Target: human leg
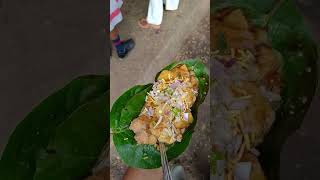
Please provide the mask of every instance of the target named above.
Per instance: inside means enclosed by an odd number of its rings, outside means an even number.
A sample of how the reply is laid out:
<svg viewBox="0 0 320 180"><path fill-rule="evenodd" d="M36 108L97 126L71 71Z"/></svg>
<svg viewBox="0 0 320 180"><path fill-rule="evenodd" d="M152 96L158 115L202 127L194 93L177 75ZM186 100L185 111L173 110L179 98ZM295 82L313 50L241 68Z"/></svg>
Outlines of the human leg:
<svg viewBox="0 0 320 180"><path fill-rule="evenodd" d="M177 10L179 5L179 0L164 0L165 4L165 9L168 10Z"/></svg>
<svg viewBox="0 0 320 180"><path fill-rule="evenodd" d="M123 41L120 39L119 30L117 26L115 26L115 27L110 33L110 38L112 41L114 47L115 47L119 58L123 58L134 48L135 44L133 40L131 39L130 39Z"/></svg>

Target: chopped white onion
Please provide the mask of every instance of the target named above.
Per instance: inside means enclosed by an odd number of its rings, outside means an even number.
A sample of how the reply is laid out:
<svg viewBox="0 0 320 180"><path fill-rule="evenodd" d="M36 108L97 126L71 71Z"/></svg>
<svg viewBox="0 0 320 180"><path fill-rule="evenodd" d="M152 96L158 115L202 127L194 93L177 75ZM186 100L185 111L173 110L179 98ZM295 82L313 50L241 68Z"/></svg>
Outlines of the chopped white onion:
<svg viewBox="0 0 320 180"><path fill-rule="evenodd" d="M185 121L188 121L189 118L189 114L187 113L185 113L184 112L183 117Z"/></svg>
<svg viewBox="0 0 320 180"><path fill-rule="evenodd" d="M160 116L155 126L153 127L155 128L160 124L163 118L163 116Z"/></svg>

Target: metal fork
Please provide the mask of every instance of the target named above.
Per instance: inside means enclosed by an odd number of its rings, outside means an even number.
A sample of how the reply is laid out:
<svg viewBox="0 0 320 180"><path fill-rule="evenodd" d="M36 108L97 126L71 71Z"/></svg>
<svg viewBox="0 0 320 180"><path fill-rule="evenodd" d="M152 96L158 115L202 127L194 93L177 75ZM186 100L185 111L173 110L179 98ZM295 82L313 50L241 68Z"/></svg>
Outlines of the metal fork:
<svg viewBox="0 0 320 180"><path fill-rule="evenodd" d="M164 180L173 180L171 173L171 171L169 165L169 164L166 153L166 148L164 144L162 143L160 143L160 148L161 158L162 168L163 172Z"/></svg>

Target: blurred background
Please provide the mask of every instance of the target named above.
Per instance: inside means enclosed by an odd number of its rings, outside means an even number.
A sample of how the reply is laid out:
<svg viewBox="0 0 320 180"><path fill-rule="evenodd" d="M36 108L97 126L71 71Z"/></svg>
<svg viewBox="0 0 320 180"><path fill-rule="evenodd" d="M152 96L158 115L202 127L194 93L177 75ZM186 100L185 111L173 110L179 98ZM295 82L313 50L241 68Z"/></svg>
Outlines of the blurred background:
<svg viewBox="0 0 320 180"><path fill-rule="evenodd" d="M73 79L79 76L87 74L106 74L109 70L109 49L106 42L107 38L104 29L106 22L107 2L101 1L69 0L70 1L58 0L37 0L33 1L19 0L0 0L0 155L5 146L10 135L18 123L37 105L48 96L65 85Z"/></svg>
<svg viewBox="0 0 320 180"><path fill-rule="evenodd" d="M288 139L286 144L284 145L282 154L281 155L281 179L289 180L315 180L320 179L320 176L318 168L320 163L320 158L319 154L320 150L320 135L319 131L320 123L320 106L319 89L315 97L303 123L300 129ZM310 28L313 34L315 40L319 45L320 41L320 1L314 0L297 0L296 3L299 9L304 16L306 23Z"/></svg>

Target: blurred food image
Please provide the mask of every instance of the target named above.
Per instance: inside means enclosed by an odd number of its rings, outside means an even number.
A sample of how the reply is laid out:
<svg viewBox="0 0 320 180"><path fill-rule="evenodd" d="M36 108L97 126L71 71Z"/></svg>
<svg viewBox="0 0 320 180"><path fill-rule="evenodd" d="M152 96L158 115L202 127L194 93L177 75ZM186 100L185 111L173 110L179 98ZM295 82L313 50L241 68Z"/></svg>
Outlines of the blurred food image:
<svg viewBox="0 0 320 180"><path fill-rule="evenodd" d="M230 1L218 1L212 6L211 25L211 104L214 125L213 132L213 152L211 156L211 176L213 180L219 179L232 180L243 179L250 180L279 179L279 158L282 146L290 135L300 126L310 102L314 94L317 80L316 71L316 47L304 29L304 24L292 1L281 1L259 4L255 2ZM287 20L288 15L297 17ZM298 87L308 87L308 90L303 90ZM291 28L291 24L295 24L295 28Z"/></svg>
<svg viewBox="0 0 320 180"><path fill-rule="evenodd" d="M246 153L251 151L262 142L264 137L268 132L275 119L275 111L277 106L273 107L273 104L278 103L281 99L280 93L281 87L280 71L281 57L277 51L272 48L265 37L267 32L262 29L258 29L251 27L240 9L231 10L227 9L218 13L212 22L215 29L213 33L214 42L223 41L228 45L228 49L223 49L219 46L221 42L214 44L217 46L213 56L213 86L214 90L212 107L214 110L213 117L216 123L214 134L215 142L218 151L220 150L225 153L226 161L225 176L231 180L238 168L244 168L249 166L241 165L241 161ZM256 159L255 155L251 155L251 158ZM259 174L263 177L263 172Z"/></svg>

